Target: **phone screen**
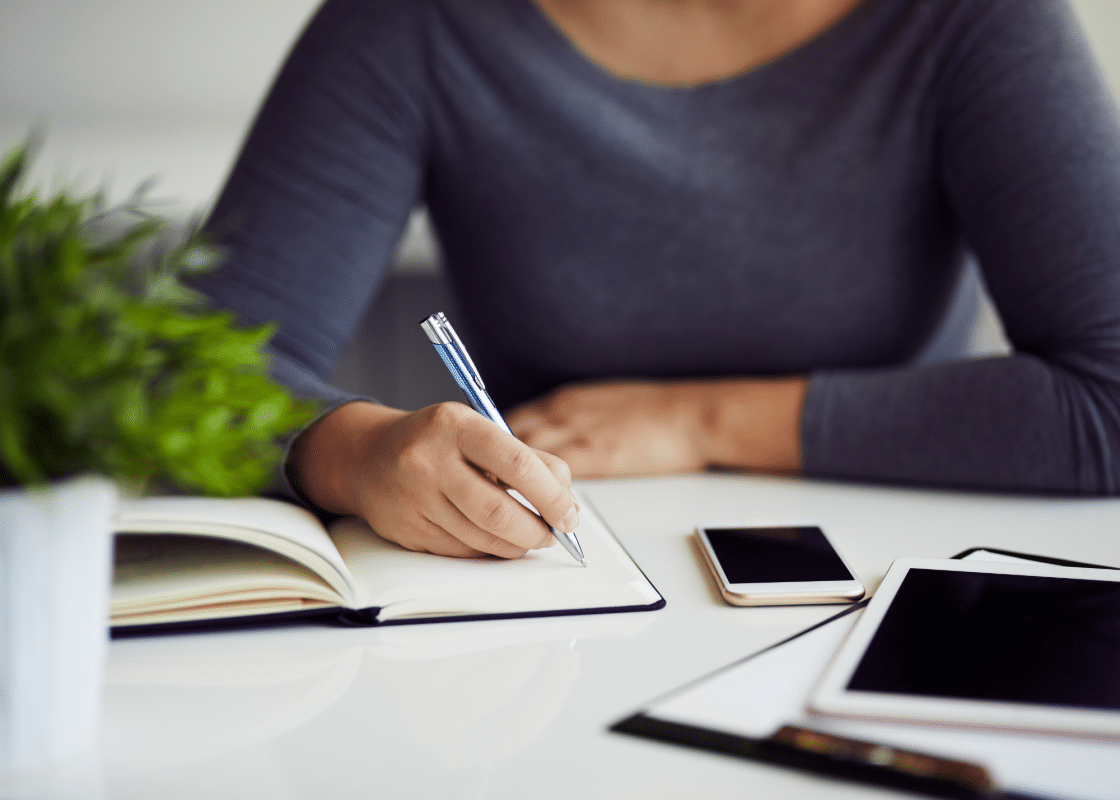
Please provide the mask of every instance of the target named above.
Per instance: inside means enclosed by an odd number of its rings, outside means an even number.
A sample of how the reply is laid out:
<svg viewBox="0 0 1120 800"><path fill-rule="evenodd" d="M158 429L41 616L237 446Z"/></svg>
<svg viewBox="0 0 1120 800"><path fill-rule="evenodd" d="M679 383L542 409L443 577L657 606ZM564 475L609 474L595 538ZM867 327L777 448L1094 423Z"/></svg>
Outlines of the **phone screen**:
<svg viewBox="0 0 1120 800"><path fill-rule="evenodd" d="M744 584L856 580L826 539L820 528L815 526L724 528L706 528L705 533L729 583Z"/></svg>

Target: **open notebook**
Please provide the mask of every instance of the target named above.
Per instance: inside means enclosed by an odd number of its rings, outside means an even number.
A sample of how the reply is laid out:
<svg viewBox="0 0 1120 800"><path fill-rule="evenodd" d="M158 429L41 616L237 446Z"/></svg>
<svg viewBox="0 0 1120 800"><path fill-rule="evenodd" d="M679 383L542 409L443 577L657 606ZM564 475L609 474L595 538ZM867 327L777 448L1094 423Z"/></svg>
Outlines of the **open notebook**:
<svg viewBox="0 0 1120 800"><path fill-rule="evenodd" d="M532 552L517 561L493 558L457 559L412 552L378 537L362 520L344 518L325 529L313 515L291 504L260 498L228 499L169 497L125 501L118 514L111 622L115 633L322 615L334 616L353 625L654 610L665 602L585 499L578 534L589 564L582 568L559 545Z"/></svg>

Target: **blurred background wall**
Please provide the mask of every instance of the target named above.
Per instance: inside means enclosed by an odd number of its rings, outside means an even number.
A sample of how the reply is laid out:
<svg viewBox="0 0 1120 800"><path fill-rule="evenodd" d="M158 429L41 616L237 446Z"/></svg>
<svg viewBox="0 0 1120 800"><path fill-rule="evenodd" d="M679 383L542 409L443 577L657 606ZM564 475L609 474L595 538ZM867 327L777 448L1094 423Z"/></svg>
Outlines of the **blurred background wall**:
<svg viewBox="0 0 1120 800"><path fill-rule="evenodd" d="M185 209L206 205L217 190L261 96L288 47L316 4L316 0L0 0L0 144L6 147L38 125L47 135L36 174L48 179L108 185L114 196L122 196L144 179L155 174L160 180L160 192Z"/></svg>
<svg viewBox="0 0 1120 800"><path fill-rule="evenodd" d="M164 201L167 215L185 218L208 207L219 190L262 95L296 35L317 6L319 0L0 0L0 149L5 151L36 128L46 134L32 178L40 185L106 189L118 201L148 177L158 179L154 195ZM449 305L438 275L438 255L421 216L416 216L396 259L394 275L363 322L356 346L344 357L336 382L406 408L459 396L416 328L421 316ZM1115 93L1120 89L1120 0L1072 0ZM989 315L980 326L981 349L998 346L998 326Z"/></svg>
<svg viewBox="0 0 1120 800"><path fill-rule="evenodd" d="M107 185L120 197L146 177L158 175L161 194L185 209L199 208L210 202L222 181L255 108L291 42L317 5L319 0L0 0L0 147L6 149L38 124L48 133L36 173L44 178ZM1114 88L1120 86L1120 0L1073 0Z"/></svg>

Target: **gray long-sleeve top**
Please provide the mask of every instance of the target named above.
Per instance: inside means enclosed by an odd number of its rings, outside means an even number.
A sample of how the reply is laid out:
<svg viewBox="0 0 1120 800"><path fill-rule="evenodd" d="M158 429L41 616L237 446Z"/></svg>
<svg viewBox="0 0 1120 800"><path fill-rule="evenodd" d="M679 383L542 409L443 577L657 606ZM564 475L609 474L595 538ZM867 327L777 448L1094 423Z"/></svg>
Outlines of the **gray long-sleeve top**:
<svg viewBox="0 0 1120 800"><path fill-rule="evenodd" d="M1120 491L1120 135L1113 107L1070 12L1060 0L870 0L812 41L768 64L725 80L684 88L659 87L617 77L585 58L529 0L326 0L277 78L211 219L231 252L231 263L205 283L205 291L252 322L277 320L277 372L301 391L338 398L323 382L382 275L411 208L428 205L461 309L455 321L500 407L525 400L566 382L613 377L657 378L811 374L801 425L804 470L811 475L997 489L1100 493ZM1013 349L1011 356L928 365L913 362L937 329L960 276L966 250L975 253Z"/></svg>

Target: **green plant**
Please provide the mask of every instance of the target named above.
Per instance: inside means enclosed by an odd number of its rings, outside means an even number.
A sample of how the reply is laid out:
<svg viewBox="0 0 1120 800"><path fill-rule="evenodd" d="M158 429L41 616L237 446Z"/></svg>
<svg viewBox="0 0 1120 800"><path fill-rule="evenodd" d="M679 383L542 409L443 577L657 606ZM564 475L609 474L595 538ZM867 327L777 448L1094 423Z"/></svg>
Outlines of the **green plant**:
<svg viewBox="0 0 1120 800"><path fill-rule="evenodd" d="M310 419L315 408L292 398L268 379L264 347L273 332L270 325L239 330L230 313L213 311L180 278L217 267L222 254L197 232L169 242L166 221L144 212L137 202L107 213L101 194L73 198L64 191L46 199L21 189L30 153L26 145L16 148L0 163L0 484L33 484L82 472L99 472L140 490L149 485L223 495L249 494L266 486L282 455L277 439Z"/></svg>

